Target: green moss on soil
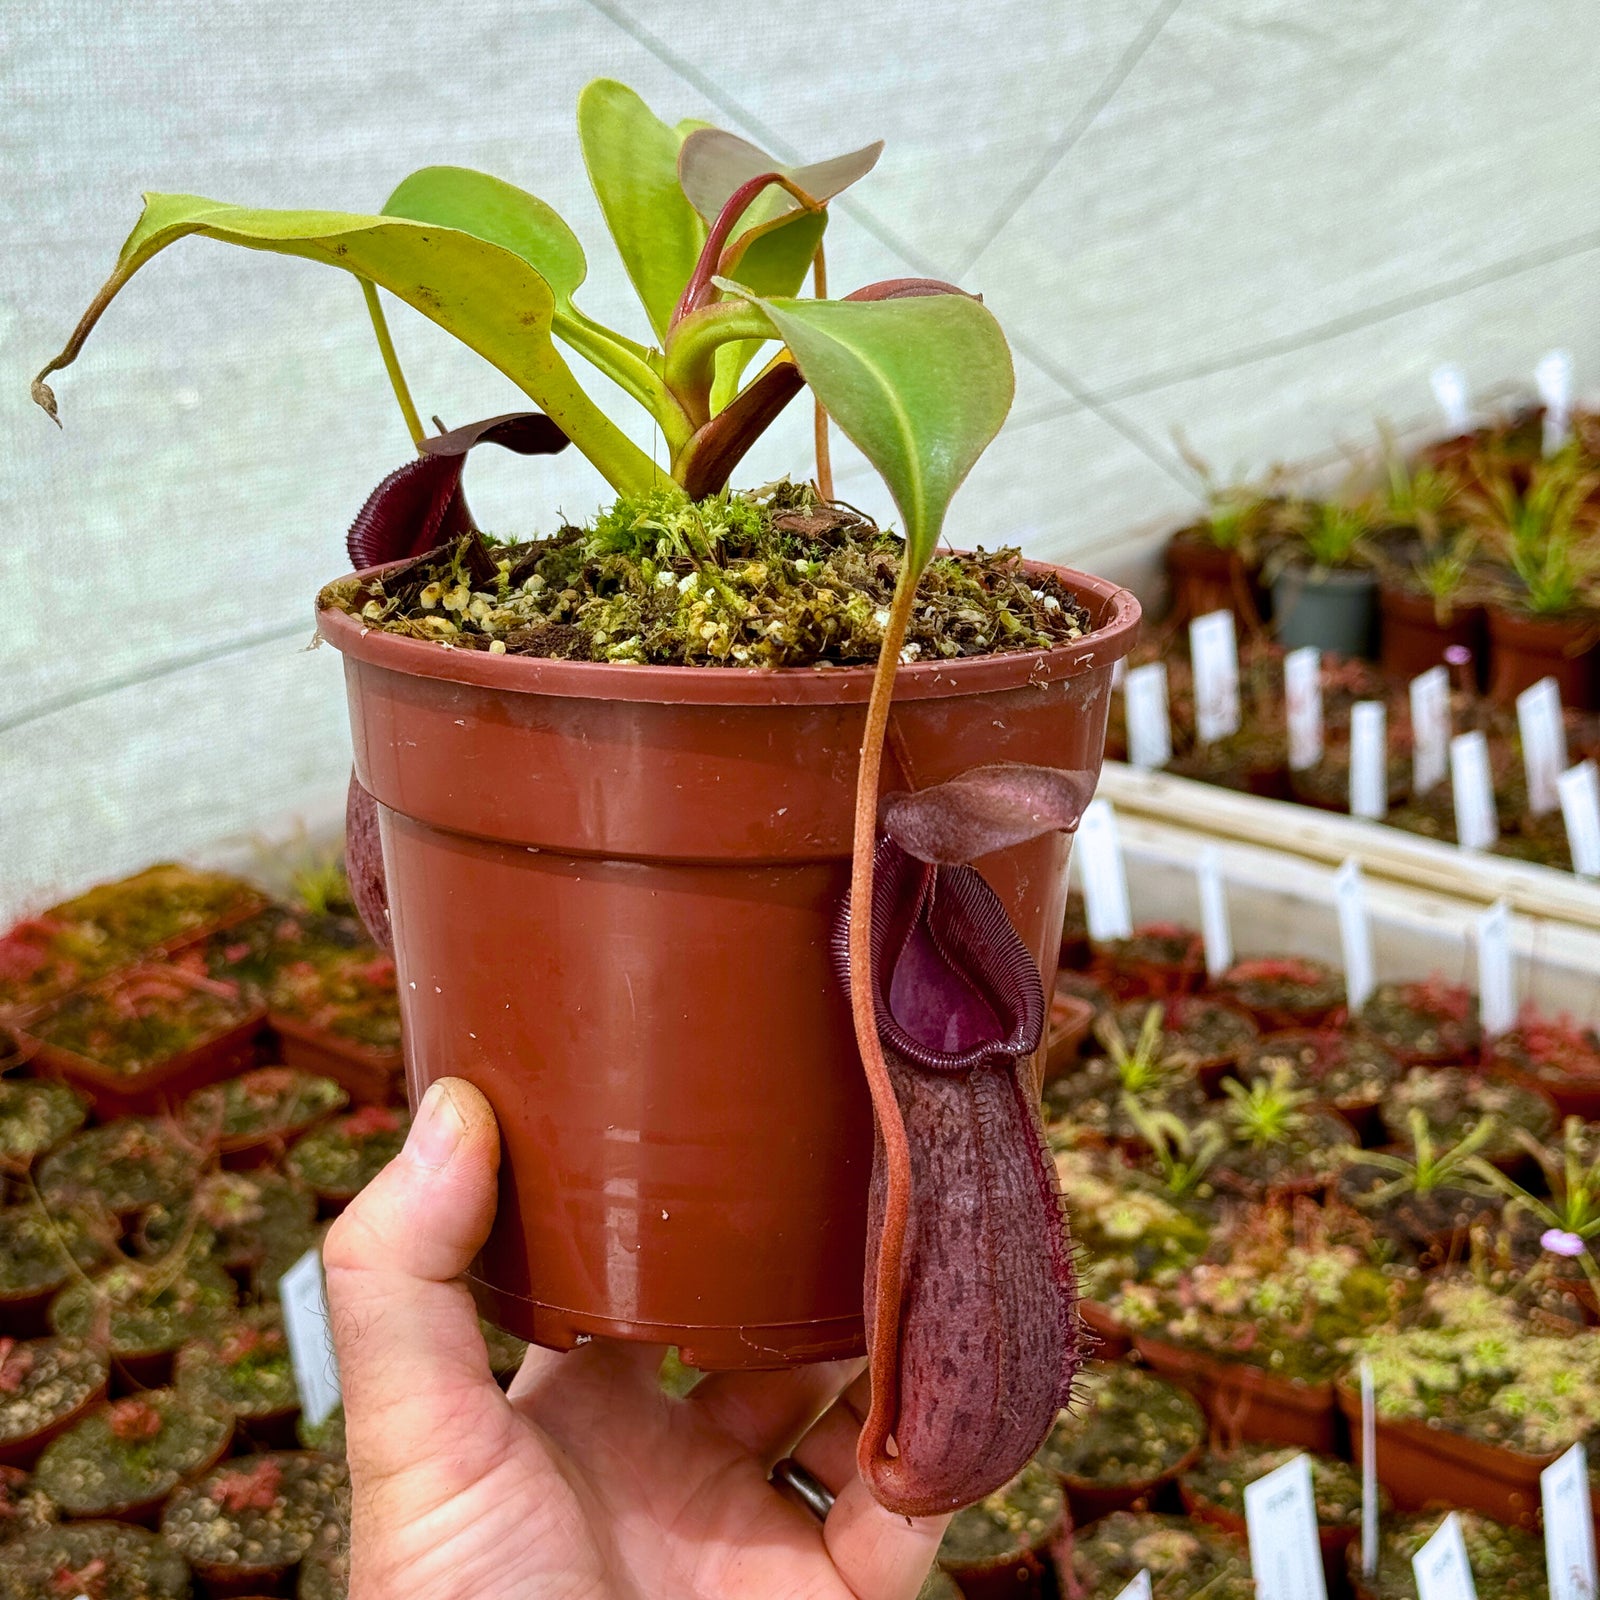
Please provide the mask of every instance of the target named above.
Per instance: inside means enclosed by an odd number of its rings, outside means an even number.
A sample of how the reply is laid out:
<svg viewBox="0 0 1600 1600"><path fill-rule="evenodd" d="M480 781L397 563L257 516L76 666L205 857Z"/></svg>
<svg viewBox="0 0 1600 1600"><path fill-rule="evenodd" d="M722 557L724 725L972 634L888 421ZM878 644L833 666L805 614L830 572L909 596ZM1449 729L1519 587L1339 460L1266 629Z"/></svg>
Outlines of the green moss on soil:
<svg viewBox="0 0 1600 1600"><path fill-rule="evenodd" d="M1242 1518L1245 1514L1244 1487L1305 1452L1298 1447L1246 1442L1227 1453L1208 1454L1182 1475L1182 1486L1202 1502ZM1311 1453L1314 1495L1319 1525L1330 1530L1359 1527L1362 1503L1360 1472L1346 1461ZM1390 1496L1380 1487L1380 1508L1386 1515Z"/></svg>
<svg viewBox="0 0 1600 1600"><path fill-rule="evenodd" d="M4 1560L0 1560L0 1600L39 1600L43 1597L90 1595L95 1600L188 1600L192 1590L187 1564L163 1539L145 1529L112 1522L78 1522L37 1529L6 1547Z"/></svg>
<svg viewBox="0 0 1600 1600"><path fill-rule="evenodd" d="M1555 1116L1551 1104L1538 1094L1501 1079L1482 1077L1459 1068L1418 1066L1385 1098L1380 1112L1389 1138L1402 1143L1410 1140L1409 1115L1414 1108L1423 1111L1435 1149L1456 1145L1487 1117L1494 1117L1497 1129L1478 1153L1486 1160L1516 1156L1523 1148L1514 1131L1519 1127L1543 1142L1554 1128Z"/></svg>
<svg viewBox="0 0 1600 1600"><path fill-rule="evenodd" d="M1379 1105L1404 1073L1400 1063L1381 1045L1358 1035L1329 1031L1282 1032L1264 1039L1243 1062L1240 1075L1246 1080L1271 1078L1275 1072L1286 1072L1289 1087L1311 1093L1317 1104L1348 1110Z"/></svg>
<svg viewBox="0 0 1600 1600"><path fill-rule="evenodd" d="M159 1205L179 1209L193 1189L201 1162L200 1152L169 1125L157 1119L122 1118L76 1134L40 1163L37 1186L51 1211L78 1200L88 1199L121 1216Z"/></svg>
<svg viewBox="0 0 1600 1600"><path fill-rule="evenodd" d="M1099 1487L1142 1486L1173 1475L1188 1454L1205 1443L1208 1428L1203 1411L1189 1393L1146 1370L1123 1363L1110 1366L1095 1362L1085 1372L1082 1404L1061 1414L1036 1459L1070 1480L1084 1481Z"/></svg>
<svg viewBox="0 0 1600 1600"><path fill-rule="evenodd" d="M280 1066L266 1066L196 1091L185 1102L179 1119L190 1136L200 1142L219 1139L230 1142L248 1138L298 1132L348 1104L348 1093L331 1079Z"/></svg>
<svg viewBox="0 0 1600 1600"><path fill-rule="evenodd" d="M323 1525L348 1507L348 1474L343 1462L311 1452L274 1452L230 1460L192 1484L179 1488L167 1503L161 1522L162 1536L196 1567L244 1571L296 1566L310 1550Z"/></svg>
<svg viewBox="0 0 1600 1600"><path fill-rule="evenodd" d="M487 546L474 539L364 585L352 579L328 586L322 600L358 615L374 627L467 648L587 661L763 667L870 664L877 658L900 565L902 542L847 508L819 501L812 490L785 482L754 493L722 493L693 505L669 490L622 498L586 528L564 527L548 540ZM903 660L933 660L1051 648L1088 632L1088 619L1073 597L1052 578L1027 575L1015 550L936 557L923 575Z"/></svg>
<svg viewBox="0 0 1600 1600"><path fill-rule="evenodd" d="M1063 1490L1053 1474L1036 1462L1030 1462L1007 1484L975 1504L955 1513L939 1547L939 1564L955 1572L1044 1548L1060 1531L1064 1513Z"/></svg>
<svg viewBox="0 0 1600 1600"><path fill-rule="evenodd" d="M343 1405L339 1404L318 1424L310 1424L302 1412L296 1423L296 1438L305 1449L344 1459L347 1452L345 1415Z"/></svg>
<svg viewBox="0 0 1600 1600"><path fill-rule="evenodd" d="M1076 1533L1070 1571L1081 1592L1081 1600L1114 1600L1142 1569L1150 1570L1154 1600L1187 1600L1202 1594L1205 1600L1252 1600L1254 1593L1246 1545L1211 1528L1181 1516L1117 1512Z"/></svg>
<svg viewBox="0 0 1600 1600"><path fill-rule="evenodd" d="M253 911L264 902L258 890L241 880L176 864L164 862L124 880L99 886L52 909L46 916L97 927L111 944L135 952L147 952L192 935L216 923Z"/></svg>
<svg viewBox="0 0 1600 1600"><path fill-rule="evenodd" d="M295 1410L299 1402L290 1353L279 1308L271 1304L246 1311L236 1320L186 1343L178 1354L174 1379L176 1389L207 1407L219 1407L245 1419L277 1415Z"/></svg>
<svg viewBox="0 0 1600 1600"><path fill-rule="evenodd" d="M232 1316L238 1294L233 1279L212 1260L191 1260L174 1264L163 1260L150 1263L120 1262L87 1281L73 1284L57 1295L50 1308L51 1323L57 1332L74 1338L94 1338L102 1318L108 1318L111 1351L114 1356L145 1354L177 1349L185 1341L220 1329Z"/></svg>
<svg viewBox="0 0 1600 1600"><path fill-rule="evenodd" d="M410 1119L401 1111L371 1105L333 1121L301 1138L292 1148L287 1159L288 1172L321 1195L342 1199L352 1197L400 1151Z"/></svg>
<svg viewBox="0 0 1600 1600"><path fill-rule="evenodd" d="M88 1102L68 1085L41 1080L0 1081L0 1166L25 1167L81 1128L88 1113Z"/></svg>
<svg viewBox="0 0 1600 1600"><path fill-rule="evenodd" d="M117 1225L110 1216L93 1207L64 1205L47 1209L32 1201L0 1208L0 1299L43 1292L64 1286L79 1270L91 1268L106 1258L116 1237Z"/></svg>
<svg viewBox="0 0 1600 1600"><path fill-rule="evenodd" d="M1509 1600L1547 1600L1548 1590L1543 1542L1536 1536L1498 1523L1472 1512L1461 1512L1462 1531L1478 1594L1486 1599L1502 1596ZM1415 1600L1418 1594L1411 1559L1437 1530L1444 1516L1440 1511L1407 1517L1391 1524L1381 1532L1378 1571L1372 1579L1362 1579L1377 1600ZM1359 1563L1359 1540L1350 1546L1350 1560Z"/></svg>
<svg viewBox="0 0 1600 1600"><path fill-rule="evenodd" d="M205 1465L225 1446L234 1425L230 1414L209 1412L167 1389L153 1390L102 1405L46 1447L35 1469L38 1485L68 1517L87 1517L108 1514L164 1496Z"/></svg>

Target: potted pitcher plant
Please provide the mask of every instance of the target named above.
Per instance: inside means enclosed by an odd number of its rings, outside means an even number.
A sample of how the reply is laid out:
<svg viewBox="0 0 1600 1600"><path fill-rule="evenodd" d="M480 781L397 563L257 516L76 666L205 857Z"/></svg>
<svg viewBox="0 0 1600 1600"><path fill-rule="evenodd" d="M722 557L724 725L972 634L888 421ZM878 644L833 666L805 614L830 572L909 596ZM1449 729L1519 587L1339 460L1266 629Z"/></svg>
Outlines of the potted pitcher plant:
<svg viewBox="0 0 1600 1600"><path fill-rule="evenodd" d="M1137 602L1111 584L1017 556L938 551L949 500L1006 417L1014 382L1005 336L981 301L944 282L900 279L826 299L822 243L831 198L872 168L879 146L795 169L717 128L664 122L628 87L602 79L579 97L578 138L599 205L646 316L641 340L599 324L574 303L588 271L583 246L550 206L507 182L453 166L412 173L375 215L248 209L182 195L151 195L107 285L36 385L72 360L106 305L147 260L188 234L333 264L357 277L418 454L381 483L351 527L353 573L318 595L320 636L343 654L355 749L349 840L352 883L370 927L394 947L412 1095L446 1072L479 1084L499 1115L506 1152L497 1227L470 1278L493 1321L556 1349L596 1335L670 1343L703 1368L766 1367L869 1351L875 1380L861 1468L884 1504L914 1515L974 1501L1008 1481L1045 1437L1079 1360L1072 1261L1038 1127L1036 1056L1063 923L1069 838L1099 772L1114 663L1134 642ZM466 451L487 441L527 455L578 448L617 495L594 523L517 544L476 530L459 487ZM892 536L832 498L824 447L815 484L734 493L726 482L752 442L802 387L883 476L904 526ZM408 303L500 368L540 409L426 435L383 318L382 292ZM563 353L577 353L652 419L667 458L657 463L588 396Z"/></svg>

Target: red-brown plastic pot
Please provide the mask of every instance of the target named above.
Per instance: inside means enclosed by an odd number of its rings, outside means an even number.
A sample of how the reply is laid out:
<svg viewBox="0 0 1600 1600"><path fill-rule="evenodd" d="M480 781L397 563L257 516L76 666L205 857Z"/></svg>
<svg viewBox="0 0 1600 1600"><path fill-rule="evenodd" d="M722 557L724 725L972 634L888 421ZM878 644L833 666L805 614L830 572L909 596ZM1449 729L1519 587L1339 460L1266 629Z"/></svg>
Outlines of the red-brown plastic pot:
<svg viewBox="0 0 1600 1600"><path fill-rule="evenodd" d="M1488 694L1494 701L1509 706L1520 692L1548 676L1556 678L1563 705L1582 710L1600 708L1600 651L1595 650L1600 634L1600 614L1584 613L1572 617L1544 618L1493 605L1487 610L1490 650Z"/></svg>
<svg viewBox="0 0 1600 1600"><path fill-rule="evenodd" d="M237 1021L175 1055L153 1063L136 1073L122 1073L21 1029L17 1035L31 1054L32 1071L70 1084L89 1096L100 1123L126 1115L142 1116L170 1109L193 1090L238 1074L254 1064L266 1010L259 1006L241 1007ZM171 966L140 966L126 967L104 983L108 989L134 982L147 972L152 980L234 999L236 990ZM42 1028L49 1019L41 1016L30 1025Z"/></svg>
<svg viewBox="0 0 1600 1600"><path fill-rule="evenodd" d="M1470 649L1475 667L1484 658L1485 616L1481 606L1453 606L1446 622L1440 623L1432 596L1392 583L1379 584L1380 622L1380 660L1385 673L1407 680L1445 661L1445 650L1458 645Z"/></svg>
<svg viewBox="0 0 1600 1600"><path fill-rule="evenodd" d="M1169 1469L1152 1478L1116 1484L1106 1484L1093 1479L1061 1474L1074 1528L1082 1528L1116 1511L1156 1509L1152 1503L1160 1491L1194 1466L1204 1451L1204 1442L1198 1442Z"/></svg>
<svg viewBox="0 0 1600 1600"><path fill-rule="evenodd" d="M403 1054L399 1051L386 1051L345 1038L292 1017L270 1011L268 1021L278 1040L283 1065L335 1080L348 1092L354 1105L389 1104L403 1092Z"/></svg>
<svg viewBox="0 0 1600 1600"><path fill-rule="evenodd" d="M344 654L357 775L378 803L412 1100L447 1073L476 1082L497 1110L505 1148L496 1229L468 1277L488 1318L521 1337L558 1349L594 1335L676 1344L700 1368L769 1367L859 1353L866 1194L874 1130L846 1004L828 949L850 874L852 803L871 669L660 668L493 656L374 631L339 609L320 610L321 635ZM1099 579L1061 572L1088 609L1096 632L1054 651L910 666L897 679L885 789L931 785L980 764L1010 761L1099 769L1114 664L1133 644L1140 612L1133 596ZM1056 833L981 862L1051 988L1063 926L1069 838Z"/></svg>
<svg viewBox="0 0 1600 1600"><path fill-rule="evenodd" d="M1094 1021L1096 1009L1091 1002L1078 996L1057 991L1052 996L1049 1009L1043 1081L1047 1083L1068 1073L1078 1062L1084 1041Z"/></svg>
<svg viewBox="0 0 1600 1600"><path fill-rule="evenodd" d="M1244 1363L1233 1363L1137 1332L1132 1341L1139 1354L1155 1371L1188 1389L1198 1399L1215 1425L1232 1438L1296 1445L1322 1454L1339 1454L1338 1412L1332 1383L1306 1383L1280 1377Z"/></svg>
<svg viewBox="0 0 1600 1600"><path fill-rule="evenodd" d="M0 1441L0 1466L31 1470L44 1448L54 1439L78 1423L107 1398L109 1382L109 1372L80 1403L27 1435L21 1435Z"/></svg>
<svg viewBox="0 0 1600 1600"><path fill-rule="evenodd" d="M1171 536L1165 548L1164 559L1170 587L1169 621L1176 624L1218 610L1230 610L1239 621L1252 629L1261 626L1260 594L1253 574L1238 550L1221 547L1199 533L1185 529Z"/></svg>
<svg viewBox="0 0 1600 1600"><path fill-rule="evenodd" d="M1319 1523L1318 1535L1328 1594L1333 1597L1344 1593L1346 1588L1346 1550L1360 1532L1356 1525L1332 1526ZM1247 1520L1243 1514L1209 1500L1196 1493L1187 1481L1180 1479L1178 1486L1180 1498L1187 1514L1243 1540L1248 1534Z"/></svg>
<svg viewBox="0 0 1600 1600"><path fill-rule="evenodd" d="M1502 1522L1528 1528L1535 1525L1541 1502L1539 1474L1560 1452L1537 1456L1473 1439L1450 1430L1409 1419L1386 1419L1380 1414L1376 1420L1375 1452L1378 1478L1400 1510L1422 1510L1436 1505L1471 1509ZM1336 1401L1350 1423L1354 1462L1361 1464L1361 1419L1359 1391L1340 1383Z"/></svg>

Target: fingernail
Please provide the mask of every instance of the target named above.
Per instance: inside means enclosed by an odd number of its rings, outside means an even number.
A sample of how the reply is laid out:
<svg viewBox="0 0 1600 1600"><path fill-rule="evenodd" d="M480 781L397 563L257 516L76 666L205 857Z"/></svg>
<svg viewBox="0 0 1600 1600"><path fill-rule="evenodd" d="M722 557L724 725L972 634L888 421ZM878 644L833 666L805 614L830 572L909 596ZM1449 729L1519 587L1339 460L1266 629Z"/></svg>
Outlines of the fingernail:
<svg viewBox="0 0 1600 1600"><path fill-rule="evenodd" d="M447 1087L437 1081L428 1088L420 1105L407 1142L407 1154L417 1165L431 1169L441 1168L448 1163L464 1134L464 1124Z"/></svg>

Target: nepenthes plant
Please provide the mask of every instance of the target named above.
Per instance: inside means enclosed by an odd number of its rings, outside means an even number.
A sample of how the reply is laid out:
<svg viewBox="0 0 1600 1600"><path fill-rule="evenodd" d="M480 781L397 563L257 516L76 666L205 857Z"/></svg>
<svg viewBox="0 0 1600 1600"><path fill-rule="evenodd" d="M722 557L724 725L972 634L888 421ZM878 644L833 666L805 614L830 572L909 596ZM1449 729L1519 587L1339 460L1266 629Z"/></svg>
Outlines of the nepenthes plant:
<svg viewBox="0 0 1600 1600"><path fill-rule="evenodd" d="M884 611L856 787L852 876L837 947L879 1133L871 1190L866 1310L874 1399L861 1439L860 1467L884 1505L911 1515L945 1511L1002 1485L1039 1446L1070 1391L1080 1352L1072 1259L1053 1169L1042 1144L1032 1064L1045 1014L1040 971L972 860L1054 830L1074 828L1093 787L1093 773L1014 766L980 768L949 783L879 802L890 702L920 579L936 552L950 499L1005 420L1015 387L1009 346L980 299L942 281L898 278L827 299L823 243L830 200L873 168L881 146L790 168L733 134L692 122L667 125L626 86L601 79L580 96L577 126L590 180L653 337L647 344L596 322L576 304L589 268L577 236L545 202L503 180L455 166L428 167L403 180L376 215L249 208L178 194L151 194L107 281L62 351L34 381L34 398L56 417L48 376L73 361L105 309L138 270L189 235L334 265L357 278L397 400L419 454L379 485L350 532L351 561L364 570L439 549L474 533L459 484L467 451L486 441L529 455L577 448L620 496L663 495L695 503L718 493L757 437L806 386L818 405L818 486L831 499L826 442L830 418L881 473L900 513L904 535L892 600ZM540 409L427 435L386 323L380 290L406 303L488 359ZM562 350L575 354L651 418L664 446L664 466L642 450L579 383ZM371 810L352 787L350 876L380 937L382 877Z"/></svg>

